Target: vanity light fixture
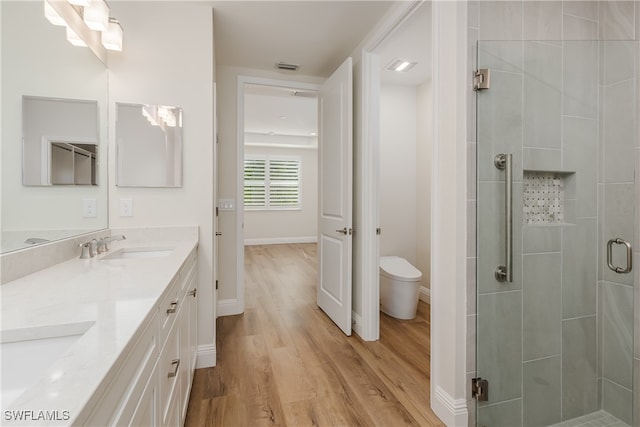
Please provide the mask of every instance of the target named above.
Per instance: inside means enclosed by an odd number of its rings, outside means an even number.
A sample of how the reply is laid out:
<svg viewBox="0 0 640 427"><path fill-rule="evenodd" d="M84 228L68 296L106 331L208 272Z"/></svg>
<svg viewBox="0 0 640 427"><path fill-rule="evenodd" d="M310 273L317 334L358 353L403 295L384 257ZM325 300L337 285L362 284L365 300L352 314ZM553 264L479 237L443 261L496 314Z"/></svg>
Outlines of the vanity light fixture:
<svg viewBox="0 0 640 427"><path fill-rule="evenodd" d="M106 31L102 32L101 41L104 47L109 50L118 51L122 52L123 44L123 29L118 20L110 18Z"/></svg>
<svg viewBox="0 0 640 427"><path fill-rule="evenodd" d="M44 13L47 20L52 24L58 26L67 26L67 23L65 21L56 11L50 4L49 2L45 0L44 3Z"/></svg>
<svg viewBox="0 0 640 427"><path fill-rule="evenodd" d="M123 51L123 29L118 20L109 17L109 7L104 0L44 0L44 15L54 25L67 27L67 40L75 46L89 47L102 61L106 61L105 49L115 51ZM97 31L99 38L92 35L91 31Z"/></svg>
<svg viewBox="0 0 640 427"><path fill-rule="evenodd" d="M72 45L82 47L86 47L87 45L70 27L66 27L66 35L67 39Z"/></svg>
<svg viewBox="0 0 640 427"><path fill-rule="evenodd" d="M92 0L67 0L70 4L78 6L86 7L90 5L91 1Z"/></svg>
<svg viewBox="0 0 640 427"><path fill-rule="evenodd" d="M96 31L106 31L109 23L109 8L104 0L91 0L90 5L83 8L83 17L84 21L89 28Z"/></svg>
<svg viewBox="0 0 640 427"><path fill-rule="evenodd" d="M404 72L408 71L416 65L418 63L400 59L396 59L389 64L386 69L389 70L393 71Z"/></svg>
<svg viewBox="0 0 640 427"><path fill-rule="evenodd" d="M142 105L142 112L143 116L147 119L152 126L158 126L158 124L155 116L157 116L157 108L144 104L146 105Z"/></svg>

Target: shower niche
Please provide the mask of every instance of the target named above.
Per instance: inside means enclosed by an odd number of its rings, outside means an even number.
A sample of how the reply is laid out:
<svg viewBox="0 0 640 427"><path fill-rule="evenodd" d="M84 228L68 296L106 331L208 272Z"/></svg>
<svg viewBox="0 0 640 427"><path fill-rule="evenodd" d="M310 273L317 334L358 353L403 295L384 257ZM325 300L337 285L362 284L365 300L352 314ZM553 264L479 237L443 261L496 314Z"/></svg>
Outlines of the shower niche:
<svg viewBox="0 0 640 427"><path fill-rule="evenodd" d="M555 172L532 170L523 170L523 219L524 225L565 225L571 221L571 212L567 212L567 204L575 203L575 186L571 185L574 180L575 172Z"/></svg>

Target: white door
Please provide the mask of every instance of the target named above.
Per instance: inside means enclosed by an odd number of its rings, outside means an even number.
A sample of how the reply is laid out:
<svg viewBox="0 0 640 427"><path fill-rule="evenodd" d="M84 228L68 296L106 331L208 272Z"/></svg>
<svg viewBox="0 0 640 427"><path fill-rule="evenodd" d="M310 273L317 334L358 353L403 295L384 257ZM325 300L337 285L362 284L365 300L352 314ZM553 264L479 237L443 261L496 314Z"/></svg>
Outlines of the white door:
<svg viewBox="0 0 640 427"><path fill-rule="evenodd" d="M319 279L317 298L318 305L347 335L351 335L352 285L352 104L352 59L348 58L322 86L319 93L319 136L318 140L319 152L319 219L318 234Z"/></svg>

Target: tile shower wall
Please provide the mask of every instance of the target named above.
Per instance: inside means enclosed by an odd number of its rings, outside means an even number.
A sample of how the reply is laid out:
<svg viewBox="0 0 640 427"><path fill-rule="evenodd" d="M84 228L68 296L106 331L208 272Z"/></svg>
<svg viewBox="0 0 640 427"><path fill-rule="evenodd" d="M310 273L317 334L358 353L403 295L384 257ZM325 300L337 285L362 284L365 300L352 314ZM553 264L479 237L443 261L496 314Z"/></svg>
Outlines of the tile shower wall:
<svg viewBox="0 0 640 427"><path fill-rule="evenodd" d="M632 243L637 250L639 241L635 241L634 226L638 221L634 221L636 188L634 171L637 163L638 147L638 56L637 43L602 42L600 55L603 59L600 74L600 124L600 166L599 183L601 194L600 248L604 248L605 243L610 239L619 237ZM600 272L598 286L599 308L598 312L599 354L600 407L628 424L633 422L633 376L634 274L619 274L612 271L606 265L604 253L600 258ZM626 9L616 11L606 6L603 12L606 20L616 13L625 13L625 18L633 20L634 12L626 3ZM629 21L624 21L626 25L621 28L622 34L605 28L608 37L625 37L629 30ZM627 263L624 251L614 251L614 265L623 266Z"/></svg>
<svg viewBox="0 0 640 427"><path fill-rule="evenodd" d="M522 248L522 253L516 255L514 271L525 271L524 278L517 278L510 292L500 293L480 281L480 289L476 291L476 277L471 274L468 280L468 328L476 324L477 309L474 304L477 291L480 310L486 310L484 302L506 312L508 329L522 325L508 304L536 303L543 295L542 314L526 309L522 315L525 338L544 343L541 348L524 343L521 349L512 348L514 358L522 357L521 365L507 363L502 367L515 376L514 384L497 383L498 393L513 399L497 405L487 406L480 411L481 422L486 425L546 425L604 408L631 423L629 413L634 407L636 426L640 420L640 402L637 393L633 403L630 382L640 385L640 330L619 329L621 317L634 316L632 301L640 308L640 275L635 275L635 294L633 284L609 275L603 268L602 241L625 216L628 224L639 223L637 214L640 210L640 178L629 174L634 161L639 164L638 121L631 133L615 123L631 122L624 114L638 114L637 105L627 106L607 102L625 90L629 101L638 99L638 87L628 74L638 77L638 50L629 51L612 44L598 48L597 43L585 42L564 49L552 40L640 40L640 4L632 2L552 1L531 2L471 1L468 5L469 68L476 69L476 40L549 40L549 43L530 43L525 50L508 49L497 52L502 59L488 65L497 71L505 86L514 89L507 101L517 106L520 95L526 101L514 123L521 119L521 126L505 123L495 125L521 142L522 153L515 152L515 181L522 181L522 170L571 171L565 182L568 194L564 195L565 226L524 226L516 232L515 248ZM467 255L469 271L477 270L480 278L494 272L477 262L474 230L478 229L483 252L498 243L485 240L493 225L477 227L475 223L477 198L499 190L499 185L489 183L497 171L479 166L477 186L475 168L468 173L468 222L470 233ZM470 77L468 88L468 164L473 164L477 155L476 126L476 101ZM475 330L469 330L467 378L476 376ZM527 270L534 271L533 280L543 283L549 293L529 290ZM635 239L635 264L640 266L640 238L637 226L635 238L631 228L631 239ZM470 425L476 425L474 400L468 395ZM571 69L570 64L575 60L592 63L593 67ZM560 333L544 331L554 320L562 324ZM535 62L537 54L551 59L539 66ZM629 360L629 349L635 335L634 359ZM635 309L635 320L626 325L640 325L639 310ZM616 63L606 69L600 66L605 58ZM559 283L560 295L554 295L553 282ZM536 386L540 381L548 384L544 391ZM629 365L637 366L632 380ZM622 164L616 163L614 157L623 157ZM494 355L478 354L478 359ZM496 119L505 116L494 111ZM491 159L479 159L479 165ZM562 301L559 306L549 301Z"/></svg>

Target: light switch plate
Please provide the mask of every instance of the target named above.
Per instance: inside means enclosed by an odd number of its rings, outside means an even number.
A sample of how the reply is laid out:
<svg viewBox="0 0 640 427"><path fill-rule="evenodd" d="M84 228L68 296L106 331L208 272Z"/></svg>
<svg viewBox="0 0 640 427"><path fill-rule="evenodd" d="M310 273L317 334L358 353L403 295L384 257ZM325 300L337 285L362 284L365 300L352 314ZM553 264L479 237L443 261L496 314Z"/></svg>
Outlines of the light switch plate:
<svg viewBox="0 0 640 427"><path fill-rule="evenodd" d="M82 199L83 207L83 218L93 218L97 217L97 200L94 198L84 198L86 199Z"/></svg>
<svg viewBox="0 0 640 427"><path fill-rule="evenodd" d="M233 211L235 208L235 203L234 199L219 199L218 206L219 210L224 211Z"/></svg>
<svg viewBox="0 0 640 427"><path fill-rule="evenodd" d="M122 198L124 199L120 199L120 216L123 217L129 217L133 216L133 202L131 198Z"/></svg>

